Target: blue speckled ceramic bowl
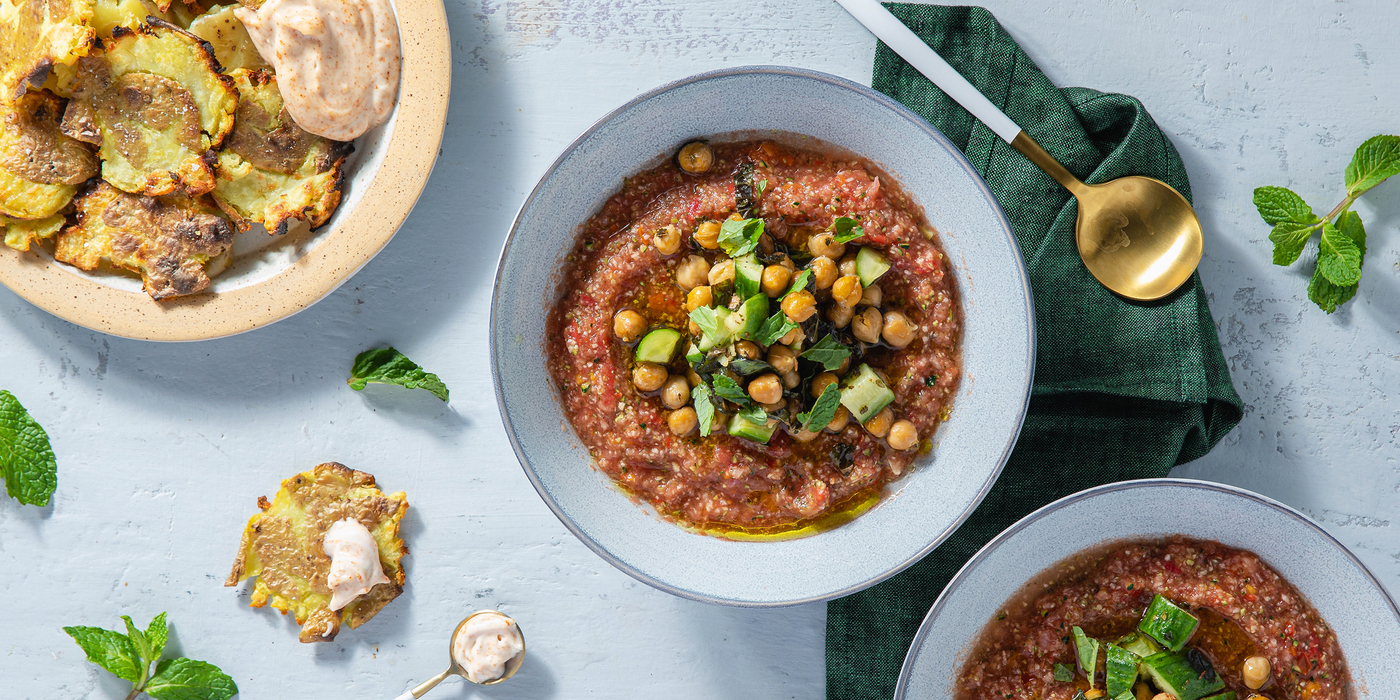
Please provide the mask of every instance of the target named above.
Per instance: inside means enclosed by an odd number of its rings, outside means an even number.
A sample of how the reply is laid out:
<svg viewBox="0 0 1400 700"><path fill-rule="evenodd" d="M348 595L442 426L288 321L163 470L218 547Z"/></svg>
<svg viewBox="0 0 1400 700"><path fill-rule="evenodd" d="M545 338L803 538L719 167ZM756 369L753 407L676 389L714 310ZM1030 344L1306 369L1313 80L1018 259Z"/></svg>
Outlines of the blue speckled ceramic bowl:
<svg viewBox="0 0 1400 700"><path fill-rule="evenodd" d="M1337 634L1359 699L1393 697L1400 679L1400 609L1360 560L1309 518L1285 505L1246 490L1213 483L1180 479L1151 479L1105 485L1063 498L1027 516L986 545L949 583L924 620L906 657L895 693L896 700L952 699L955 676L977 635L1021 584L1059 561L1106 542L1121 539L1146 539L1177 534L1221 543L1256 553L1307 598Z"/></svg>
<svg viewBox="0 0 1400 700"><path fill-rule="evenodd" d="M662 590L692 599L743 606L778 606L835 598L875 584L929 553L969 515L998 476L1020 429L1030 390L1034 359L1033 311L1024 265L1008 222L986 186L959 151L933 127L891 99L850 81L817 72L777 67L746 67L706 73L650 91L607 116L572 144L553 165L525 203L506 242L497 273L491 320L491 349L496 392L505 427L525 471L547 504L584 543L618 568ZM964 377L950 417L935 436L936 450L904 479L891 485L882 503L849 524L805 539L774 542L738 542L692 533L633 503L597 469L564 417L545 368L545 312L557 299L561 265L574 242L573 232L621 187L623 178L658 164L689 140L721 134L776 130L813 137L868 158L890 173L925 210L953 264L965 316Z"/></svg>

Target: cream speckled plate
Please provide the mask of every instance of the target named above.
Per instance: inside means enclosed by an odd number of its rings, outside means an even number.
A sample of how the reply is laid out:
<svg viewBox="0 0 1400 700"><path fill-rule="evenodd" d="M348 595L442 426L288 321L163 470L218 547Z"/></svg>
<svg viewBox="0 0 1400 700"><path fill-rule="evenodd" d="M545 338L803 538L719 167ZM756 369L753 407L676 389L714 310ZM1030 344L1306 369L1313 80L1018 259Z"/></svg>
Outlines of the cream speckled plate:
<svg viewBox="0 0 1400 700"><path fill-rule="evenodd" d="M66 320L105 333L144 340L183 341L218 338L251 330L297 313L329 294L368 262L389 242L416 202L433 168L445 127L451 77L451 50L443 0L394 0L398 16L414 20L400 23L403 64L399 101L390 120L356 140L356 152L347 163L342 204L327 224L314 232L303 229L274 239L259 229L236 235L233 266L213 279L212 292L160 303L143 293L139 279L115 273L87 273L54 261L44 252L23 253L0 245L0 281L26 300Z"/></svg>

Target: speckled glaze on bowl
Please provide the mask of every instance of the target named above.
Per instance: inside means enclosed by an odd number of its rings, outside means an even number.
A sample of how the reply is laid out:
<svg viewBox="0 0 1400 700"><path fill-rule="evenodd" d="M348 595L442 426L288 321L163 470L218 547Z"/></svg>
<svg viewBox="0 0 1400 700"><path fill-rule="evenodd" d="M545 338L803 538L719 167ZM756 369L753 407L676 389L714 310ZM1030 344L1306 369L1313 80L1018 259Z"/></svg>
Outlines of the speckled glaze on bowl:
<svg viewBox="0 0 1400 700"><path fill-rule="evenodd" d="M97 331L131 338L159 341L187 341L217 338L241 333L293 315L327 296L384 248L413 208L431 173L445 128L452 66L448 26L442 0L395 0L403 61L399 99L389 121L356 140L356 153L348 160L343 187L344 197L334 216L320 230L292 232L266 249L268 237L258 229L236 235L233 267L213 279L212 291L163 302L152 301L136 277L113 273L86 273L55 261L45 252L21 252L0 245L0 281L27 301L63 319Z"/></svg>
<svg viewBox="0 0 1400 700"><path fill-rule="evenodd" d="M901 570L936 547L967 517L997 477L1021 427L1033 372L1034 316L1023 262L1003 212L962 154L929 124L889 98L850 81L817 72L781 67L744 67L701 74L648 92L602 119L564 151L526 201L505 244L497 274L491 321L492 368L504 425L524 469L546 503L583 542L615 566L659 589L697 600L744 606L779 606L834 598L867 587ZM879 505L847 525L803 539L774 542L737 542L697 534L660 519L652 510L636 505L596 468L562 413L545 365L545 310L557 300L561 265L573 245L575 229L620 188L623 178L655 165L690 139L740 132L756 138L771 130L806 135L863 156L887 170L926 211L930 223L937 228L956 275L965 316L964 377L950 417L935 437L936 450L904 479L887 487L888 495Z"/></svg>
<svg viewBox="0 0 1400 700"><path fill-rule="evenodd" d="M1400 684L1400 610L1364 564L1308 517L1287 506L1249 491L1214 483L1181 479L1152 479L1109 484L1069 496L1028 515L987 544L953 578L927 614L906 657L895 692L896 700L952 699L955 675L979 633L1020 586L1038 573L1079 552L1113 540L1154 538L1177 534L1217 542L1256 553L1306 597L1336 633L1360 700L1392 697Z"/></svg>

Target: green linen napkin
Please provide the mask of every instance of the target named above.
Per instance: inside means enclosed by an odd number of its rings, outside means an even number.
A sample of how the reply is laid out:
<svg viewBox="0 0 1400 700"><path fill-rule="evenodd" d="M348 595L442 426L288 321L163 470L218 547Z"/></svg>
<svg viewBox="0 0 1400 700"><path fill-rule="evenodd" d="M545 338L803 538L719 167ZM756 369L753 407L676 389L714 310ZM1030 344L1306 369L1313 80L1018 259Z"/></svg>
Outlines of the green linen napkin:
<svg viewBox="0 0 1400 700"><path fill-rule="evenodd" d="M1068 193L881 43L875 58L873 87L897 99L936 126L966 154L1006 210L1027 263L1035 303L1038 340L1035 385L1022 436L997 483L966 523L934 552L896 577L865 591L829 603L826 650L828 699L890 699L904 656L923 617L951 577L985 543L1027 513L1066 495L1107 482L1163 476L1174 466L1202 456L1242 419L1242 402L1234 390L1198 275L1166 300L1135 304L1112 295L1091 277L1077 255L1073 233L1078 208ZM886 6L1073 173L1091 184L1126 175L1144 175L1162 179L1190 199L1190 186L1179 154L1136 98L1081 88L1057 89L985 8L894 4Z"/></svg>

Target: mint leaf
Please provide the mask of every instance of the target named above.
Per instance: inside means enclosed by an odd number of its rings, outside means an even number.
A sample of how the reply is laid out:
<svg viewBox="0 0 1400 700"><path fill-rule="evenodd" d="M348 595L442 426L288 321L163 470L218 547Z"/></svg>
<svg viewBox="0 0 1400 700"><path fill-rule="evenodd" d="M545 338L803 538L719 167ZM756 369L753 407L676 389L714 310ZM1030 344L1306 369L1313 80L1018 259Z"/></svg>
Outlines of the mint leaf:
<svg viewBox="0 0 1400 700"><path fill-rule="evenodd" d="M833 223L832 230L835 243L846 243L864 236L865 232L857 220L847 217L837 217Z"/></svg>
<svg viewBox="0 0 1400 700"><path fill-rule="evenodd" d="M768 184L768 180L763 180L758 182L756 187L757 191L756 199L761 198L763 194L767 188Z"/></svg>
<svg viewBox="0 0 1400 700"><path fill-rule="evenodd" d="M1060 663L1055 663L1054 668L1053 677L1060 682L1069 682L1074 680L1075 674L1074 669L1067 665Z"/></svg>
<svg viewBox="0 0 1400 700"><path fill-rule="evenodd" d="M390 347L365 351L355 358L347 384L356 391L363 390L368 383L396 384L409 389L425 389L443 401L449 401L449 390L436 375L423 370L415 363L394 348Z"/></svg>
<svg viewBox="0 0 1400 700"><path fill-rule="evenodd" d="M1306 223L1316 223L1320 221L1311 208L1301 197L1287 188L1272 186L1258 187L1254 192L1253 201L1263 219L1272 226L1283 222Z"/></svg>
<svg viewBox="0 0 1400 700"><path fill-rule="evenodd" d="M768 413L760 406L755 405L742 409L738 413L738 415L748 421L757 425L765 425L768 419Z"/></svg>
<svg viewBox="0 0 1400 700"><path fill-rule="evenodd" d="M95 627L81 626L63 627L63 629L84 651L88 661L94 663L122 679L136 683L143 677L147 666L141 660L136 648L128 637L117 632Z"/></svg>
<svg viewBox="0 0 1400 700"><path fill-rule="evenodd" d="M1321 227L1322 223L1303 223L1286 221L1276 224L1269 237L1274 244L1273 263L1282 266L1288 266L1295 262L1301 254L1307 242L1315 231Z"/></svg>
<svg viewBox="0 0 1400 700"><path fill-rule="evenodd" d="M1330 222L1325 222L1319 242L1319 252L1317 268L1328 281L1339 286L1346 286L1358 284L1361 272L1361 253L1359 248L1349 236L1343 234Z"/></svg>
<svg viewBox="0 0 1400 700"><path fill-rule="evenodd" d="M832 335L828 334L809 349L801 354L800 357L823 364L824 369L829 371L837 369L850 354L849 350Z"/></svg>
<svg viewBox="0 0 1400 700"><path fill-rule="evenodd" d="M1351 239L1358 247L1363 264L1366 251L1366 233L1362 221L1356 212L1348 210L1344 212L1338 218L1336 225L1339 231Z"/></svg>
<svg viewBox="0 0 1400 700"><path fill-rule="evenodd" d="M713 308L703 306L697 308L689 313L689 318L695 322L705 336L713 338L717 334L718 328L718 320Z"/></svg>
<svg viewBox="0 0 1400 700"><path fill-rule="evenodd" d="M841 391L834 381L826 387L809 412L797 415L798 420L802 422L802 429L811 432L817 432L827 427L835 416L840 405Z"/></svg>
<svg viewBox="0 0 1400 700"><path fill-rule="evenodd" d="M788 289L778 300L780 302L788 296L806 288L811 280L812 274L811 269L802 269L792 281Z"/></svg>
<svg viewBox="0 0 1400 700"><path fill-rule="evenodd" d="M185 658L173 658L162 662L143 690L155 700L228 700L239 692L234 680L212 664Z"/></svg>
<svg viewBox="0 0 1400 700"><path fill-rule="evenodd" d="M793 329L798 327L798 324L791 322L783 312L779 311L772 315L760 326L759 331L755 334L754 341L765 347L773 345Z"/></svg>
<svg viewBox="0 0 1400 700"><path fill-rule="evenodd" d="M746 219L738 220L728 219L723 222L718 239L719 246L731 257L739 257L748 253L755 249L764 231L764 222L760 219Z"/></svg>
<svg viewBox="0 0 1400 700"><path fill-rule="evenodd" d="M152 647L142 631L134 625L132 619L128 616L122 615L121 619L125 622L127 630L127 636L140 658L146 665L159 659L159 654L152 656Z"/></svg>
<svg viewBox="0 0 1400 700"><path fill-rule="evenodd" d="M715 413L715 409L711 399L710 388L702 382L692 389L692 398L697 414L701 436L709 436Z"/></svg>
<svg viewBox="0 0 1400 700"><path fill-rule="evenodd" d="M168 634L166 618L166 613L162 612L150 622L144 634L149 643L152 653L149 659L157 661L163 653L167 640Z"/></svg>
<svg viewBox="0 0 1400 700"><path fill-rule="evenodd" d="M748 405L752 402L746 391L736 382L727 376L718 373L714 378L714 394L722 399L742 405Z"/></svg>
<svg viewBox="0 0 1400 700"><path fill-rule="evenodd" d="M746 376L758 373L764 371L775 371L773 367L766 362L739 357L730 361L728 368L737 374Z"/></svg>
<svg viewBox="0 0 1400 700"><path fill-rule="evenodd" d="M1324 277L1319 266L1314 271L1307 289L1309 299L1328 314L1335 312L1339 306L1354 297L1359 285L1340 286L1333 284Z"/></svg>
<svg viewBox="0 0 1400 700"><path fill-rule="evenodd" d="M1375 187L1388 178L1400 172L1400 136L1388 135L1379 135L1369 139L1358 148L1345 172L1345 179L1348 196L1355 197Z"/></svg>
<svg viewBox="0 0 1400 700"><path fill-rule="evenodd" d="M56 488L56 459L45 431L29 414L16 397L6 390L0 390L0 476L4 480L8 494L23 504L46 506Z"/></svg>

